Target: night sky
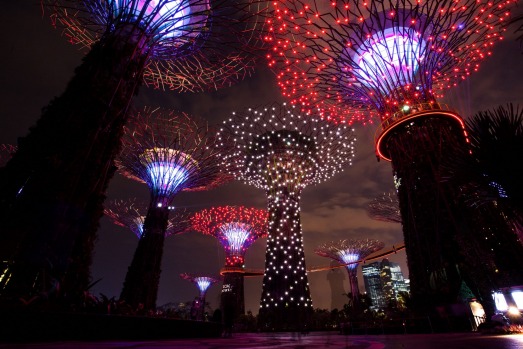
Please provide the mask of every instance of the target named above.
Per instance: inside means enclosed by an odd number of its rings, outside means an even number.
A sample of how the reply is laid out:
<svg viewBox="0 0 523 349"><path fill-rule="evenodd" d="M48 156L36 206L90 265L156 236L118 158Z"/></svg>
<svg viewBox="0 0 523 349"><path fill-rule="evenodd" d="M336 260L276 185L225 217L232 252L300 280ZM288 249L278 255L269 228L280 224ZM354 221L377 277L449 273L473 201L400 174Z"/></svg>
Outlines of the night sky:
<svg viewBox="0 0 523 349"><path fill-rule="evenodd" d="M76 66L80 64L83 53L66 42L58 30L52 28L48 18L43 16L37 0L3 2L0 14L0 89L0 143L16 144L17 137L24 135L40 116L40 110L54 97L62 93ZM401 225L374 221L366 216L366 207L371 199L393 190L391 167L387 162L377 162L373 149L375 126L356 127L358 139L354 164L327 182L305 189L302 196L302 222L307 267L330 264L329 260L315 255L312 250L321 243L346 238L377 238L389 247L402 242ZM523 104L523 50L515 40L512 26L505 40L494 49L494 55L482 64L479 72L458 88L447 93L446 101L466 117L477 111L491 108L510 102ZM231 112L283 100L279 93L273 74L263 66L263 61L255 75L238 85L212 93L190 94L179 94L169 91L157 91L143 87L134 102L136 106L159 106L181 110L202 117L215 124L229 116ZM198 293L193 284L179 278L181 272L217 274L225 259L222 247L214 238L191 232L166 239L164 251L162 274L157 304L192 300ZM138 241L132 232L115 225L108 218L103 217L95 250L92 274L94 280L101 279L92 291L95 295L119 296L125 275ZM174 201L175 206L197 210L218 205L243 205L265 208L265 193L237 181L212 191L199 193L181 193ZM109 186L108 199L122 199L134 197L149 201L147 186L116 175ZM330 308L331 300L327 272L309 273L313 303L315 307ZM246 279L245 289L246 309L257 313L261 290L261 277ZM246 268L262 269L264 265L265 238L254 243L246 254ZM220 285L210 288L207 299L214 308L218 306ZM389 259L401 263L404 274L408 276L405 253L400 252ZM345 277L345 291L349 290L347 277ZM360 289L363 290L363 281L360 277Z"/></svg>

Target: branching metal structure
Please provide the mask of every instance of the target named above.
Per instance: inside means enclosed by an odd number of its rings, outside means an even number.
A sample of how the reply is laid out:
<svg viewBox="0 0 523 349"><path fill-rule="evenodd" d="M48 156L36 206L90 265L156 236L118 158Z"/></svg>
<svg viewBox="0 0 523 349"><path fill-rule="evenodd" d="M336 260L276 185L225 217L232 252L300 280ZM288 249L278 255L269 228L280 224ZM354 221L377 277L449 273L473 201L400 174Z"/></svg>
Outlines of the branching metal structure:
<svg viewBox="0 0 523 349"><path fill-rule="evenodd" d="M9 144L0 144L0 167L1 167L5 166L8 161L12 158L13 154L17 152L17 147L13 145Z"/></svg>
<svg viewBox="0 0 523 349"><path fill-rule="evenodd" d="M307 186L324 181L342 170L345 165L350 165L354 154L355 137L352 129L344 125L336 125L301 114L294 108L286 105L273 104L267 106L251 109L245 112L235 113L224 124L219 133L219 141L227 136L234 140L235 145L232 151L224 152L223 163L225 170L237 179L266 191L269 215L268 237L265 261L265 269L260 307L261 325L280 329L300 327L312 307L305 265L299 203L302 190Z"/></svg>
<svg viewBox="0 0 523 349"><path fill-rule="evenodd" d="M89 49L109 36L115 36L135 44L139 54L146 57L142 70L144 84L158 88L166 88L184 92L196 92L229 86L252 72L257 56L256 52L262 48L261 36L266 5L263 1L255 0L227 1L221 0L61 0L41 0L45 8L49 11L53 26L61 28L63 34L71 43Z"/></svg>
<svg viewBox="0 0 523 349"><path fill-rule="evenodd" d="M143 305L147 310L155 307L159 281L163 246L172 201L176 194L183 190L194 188L202 189L208 185L214 186L220 177L219 166L221 158L214 145L216 141L216 133L204 123L198 123L185 114L167 110L145 108L143 111L136 113L124 131L121 153L115 162L120 172L129 178L148 184L151 199L143 227L144 231L139 243L128 271L120 298L133 306Z"/></svg>
<svg viewBox="0 0 523 349"><path fill-rule="evenodd" d="M375 220L394 223L401 223L401 215L399 201L396 193L384 193L383 195L374 199L368 204L367 209L367 213L369 217Z"/></svg>
<svg viewBox="0 0 523 349"><path fill-rule="evenodd" d="M267 237L268 215L267 211L254 208L250 208L241 206L222 206L203 210L195 213L191 219L191 224L193 229L204 234L213 236L220 241L225 250L226 256L225 265L221 272L224 277L221 298L221 309L229 308L234 309L234 313L235 317L245 313L244 291L245 257L246 250L259 238Z"/></svg>
<svg viewBox="0 0 523 349"><path fill-rule="evenodd" d="M2 259L11 260L12 275L8 289L0 290L6 297L32 296L49 287L39 281L49 280L48 273L61 282L70 265L71 255L90 251L81 252L88 241L94 240L99 219L102 215L104 195L109 181L114 173L113 161L118 151L123 126L126 121L130 102L143 82L156 88L165 88L181 91L211 90L230 85L250 74L255 63L255 55L262 45L260 38L266 2L257 0L41 0L43 12L49 14L53 25L61 29L70 42L86 47L89 51L62 95L48 105L37 124L19 145L20 149L6 167L0 171L0 210L4 227L0 239ZM31 218L27 219L27 212L32 212ZM80 298L85 290L78 290ZM87 280L81 285L87 288Z"/></svg>
<svg viewBox="0 0 523 349"><path fill-rule="evenodd" d="M494 44L501 40L514 0L477 1L473 0L446 1L382 0L369 1L347 0L329 2L316 0L295 0L277 3L276 16L270 22L272 35L265 37L273 46L268 58L270 66L277 71L279 84L284 94L306 111L316 111L324 117L341 122L366 124L378 119L381 123L376 139L376 157L391 161L400 204L410 274L413 302L423 308L456 302L463 280L458 266L460 262L455 240L464 224L456 206L454 188L440 183L441 161L457 147L466 147L467 135L461 117L444 104L437 102L444 90L456 85L478 69L480 62L491 54Z"/></svg>
<svg viewBox="0 0 523 349"><path fill-rule="evenodd" d="M313 251L322 257L326 257L344 264L348 264L347 269L350 284L352 305L357 307L360 293L359 290L357 275L357 268L360 260L364 259L371 254L384 248L384 243L374 239L346 239L335 242L327 243L320 246Z"/></svg>
<svg viewBox="0 0 523 349"><path fill-rule="evenodd" d="M183 273L179 275L182 279L190 281L194 283L197 287L199 291L199 295L198 299L199 303L198 306L199 306L197 311L196 320L202 321L204 313L205 305L205 299L207 291L211 285L221 280L218 277L201 275L187 273Z"/></svg>
<svg viewBox="0 0 523 349"><path fill-rule="evenodd" d="M139 239L143 236L144 226L147 210L147 204L137 202L133 199L128 200L112 200L107 203L103 213L114 222L114 224L127 228L133 232ZM190 226L190 218L191 214L186 210L177 209L169 219L166 226L165 237L167 237L185 232Z"/></svg>

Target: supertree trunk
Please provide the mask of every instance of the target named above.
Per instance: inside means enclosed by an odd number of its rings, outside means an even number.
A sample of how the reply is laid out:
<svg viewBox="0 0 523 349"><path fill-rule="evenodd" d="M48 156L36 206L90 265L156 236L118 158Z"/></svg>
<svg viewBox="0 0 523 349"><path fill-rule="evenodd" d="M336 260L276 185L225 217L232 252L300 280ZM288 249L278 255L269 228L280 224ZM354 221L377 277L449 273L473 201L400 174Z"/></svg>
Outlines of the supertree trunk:
<svg viewBox="0 0 523 349"><path fill-rule="evenodd" d="M523 246L512 226L496 204L492 203L477 207L463 206L469 222L472 229L465 231L458 241L459 246L466 257L466 263L464 267L471 278L470 284L484 308L488 318L495 313L495 306L492 296L492 291L505 287L523 284L523 272L521 268L523 264Z"/></svg>
<svg viewBox="0 0 523 349"><path fill-rule="evenodd" d="M413 122L394 129L385 146L391 157L401 211L405 244L407 253L413 303L420 310L428 310L436 305L447 305L457 301L462 280L458 267L460 261L456 238L461 229L468 229L457 219L456 194L449 185L440 183L439 172L442 159L445 155L453 151L453 147L465 142L462 130L457 122L435 114L419 118Z"/></svg>
<svg viewBox="0 0 523 349"><path fill-rule="evenodd" d="M268 236L265 260L265 269L259 319L261 326L270 329L294 329L305 326L310 314L313 310L305 264L299 205L300 193L291 193L285 188L280 187L268 193L268 205L269 219Z"/></svg>
<svg viewBox="0 0 523 349"><path fill-rule="evenodd" d="M350 283L351 301L354 308L358 308L359 306L359 301L360 295L357 276L357 270L355 267L354 269L348 270L349 282Z"/></svg>
<svg viewBox="0 0 523 349"><path fill-rule="evenodd" d="M70 260L75 241L81 236L92 235L103 210L102 204L107 183L114 173L113 160L119 149L120 139L130 101L140 84L145 58L140 42L141 34L122 31L117 34L109 35L96 44L77 69L65 92L44 109L43 115L27 137L20 140L17 153L2 171L0 192L1 210L4 214L1 243L2 249L1 257L10 261L11 277L2 290L4 296L28 296L48 291L42 281L46 280L61 283Z"/></svg>
<svg viewBox="0 0 523 349"><path fill-rule="evenodd" d="M134 255L126 276L120 298L136 309L142 306L144 310L155 309L161 271L161 264L163 252L163 248L169 213L169 208L164 206L159 207L153 202L150 206L144 222L144 231Z"/></svg>
<svg viewBox="0 0 523 349"><path fill-rule="evenodd" d="M228 273L224 275L223 286L228 285L228 290L222 288L221 303L222 313L226 308L230 309L234 309L234 319L238 318L238 316L245 314L244 287L244 275L241 273Z"/></svg>

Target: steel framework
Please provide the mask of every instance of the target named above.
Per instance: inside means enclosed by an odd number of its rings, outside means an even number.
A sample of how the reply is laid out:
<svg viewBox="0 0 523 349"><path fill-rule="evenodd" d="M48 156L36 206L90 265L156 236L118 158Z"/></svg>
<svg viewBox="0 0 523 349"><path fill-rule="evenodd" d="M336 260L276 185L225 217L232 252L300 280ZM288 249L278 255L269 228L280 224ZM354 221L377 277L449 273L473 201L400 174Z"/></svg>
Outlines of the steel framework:
<svg viewBox="0 0 523 349"><path fill-rule="evenodd" d="M232 310L235 318L236 317L245 313L244 290L245 258L246 251L256 240L267 236L267 227L268 215L267 211L254 208L249 208L241 206L222 206L203 210L195 213L191 220L191 224L193 229L204 234L210 235L218 239L225 249L226 256L225 265L221 272L224 277L221 298L221 309Z"/></svg>
<svg viewBox="0 0 523 349"><path fill-rule="evenodd" d="M145 203L137 202L136 199L130 199L128 200L110 200L104 209L104 214L113 221L114 224L127 228L135 234L139 240L142 236L144 231L144 226L147 210L147 206ZM186 232L190 225L190 219L191 213L186 210L176 209L172 217L168 219L165 235L166 239L168 237Z"/></svg>
<svg viewBox="0 0 523 349"><path fill-rule="evenodd" d="M214 146L216 139L215 131L205 123L192 120L188 115L168 110L147 108L135 114L125 129L122 144L122 151L116 161L120 173L130 178L148 184L151 199L143 227L144 233L140 240L127 274L120 298L133 306L143 304L145 309L153 309L155 305L160 275L163 245L172 201L176 194L183 190L194 188L201 190L209 185L213 188L220 179L219 164L222 158Z"/></svg>
<svg viewBox="0 0 523 349"><path fill-rule="evenodd" d="M384 243L374 239L345 239L339 241L323 244L317 247L314 251L318 255L332 259L346 265L349 278L351 293L351 299L353 307L357 307L359 303L359 298L360 294L357 276L357 269L360 260L364 260L368 256L384 248Z"/></svg>
<svg viewBox="0 0 523 349"><path fill-rule="evenodd" d="M401 214L400 210L399 201L396 193L384 193L383 195L374 199L368 204L367 209L367 213L370 218L381 221L388 222L397 223L401 223Z"/></svg>
<svg viewBox="0 0 523 349"><path fill-rule="evenodd" d="M228 136L235 141L234 149L223 154L223 167L237 179L266 191L269 215L268 238L265 261L265 269L260 307L260 319L262 327L286 329L303 326L307 315L312 309L312 304L306 271L300 215L300 198L302 190L309 185L324 181L342 170L345 165L350 164L354 155L354 147L355 139L353 130L345 125L336 125L298 113L294 108L286 105L273 104L234 114L224 124L219 133L219 139Z"/></svg>
<svg viewBox="0 0 523 349"><path fill-rule="evenodd" d="M182 279L190 281L194 283L197 287L199 291L199 296L197 302L193 302L193 305L191 311L191 315L197 320L202 321L203 319L205 307L205 300L206 294L208 290L212 285L220 280L220 278L213 276L209 276L197 274L183 273L179 275Z"/></svg>

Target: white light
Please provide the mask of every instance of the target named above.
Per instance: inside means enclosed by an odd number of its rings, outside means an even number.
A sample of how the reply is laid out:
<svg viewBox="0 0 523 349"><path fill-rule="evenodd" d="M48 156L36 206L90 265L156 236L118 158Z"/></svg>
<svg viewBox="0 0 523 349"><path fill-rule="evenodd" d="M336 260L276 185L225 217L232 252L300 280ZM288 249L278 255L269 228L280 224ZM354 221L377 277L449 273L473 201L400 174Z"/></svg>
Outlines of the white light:
<svg viewBox="0 0 523 349"><path fill-rule="evenodd" d="M511 295L518 309L523 310L523 291L515 291L511 292Z"/></svg>
<svg viewBox="0 0 523 349"><path fill-rule="evenodd" d="M508 310L508 305L505 298L503 294L498 292L493 293L496 309L503 312Z"/></svg>

